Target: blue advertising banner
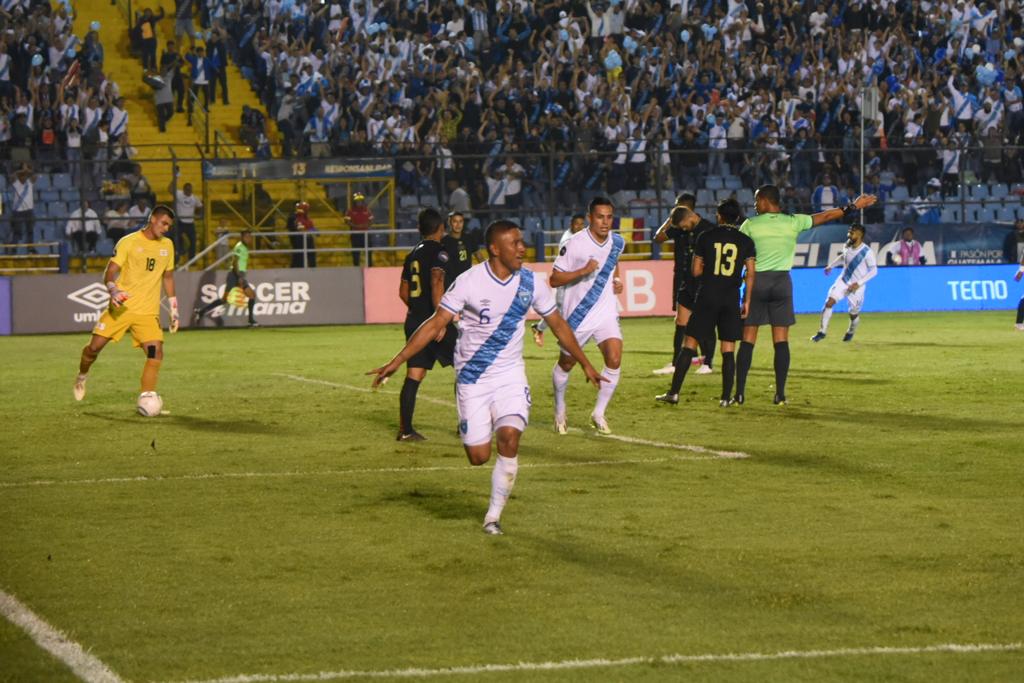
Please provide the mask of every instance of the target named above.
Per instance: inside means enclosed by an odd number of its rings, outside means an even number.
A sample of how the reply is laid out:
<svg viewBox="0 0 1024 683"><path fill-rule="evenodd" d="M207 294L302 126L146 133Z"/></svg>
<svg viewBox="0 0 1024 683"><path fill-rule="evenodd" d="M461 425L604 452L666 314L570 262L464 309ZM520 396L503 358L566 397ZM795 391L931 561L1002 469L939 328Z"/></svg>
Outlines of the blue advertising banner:
<svg viewBox="0 0 1024 683"><path fill-rule="evenodd" d="M874 251L880 266L886 265L886 255L895 245L905 227L913 228L913 238L921 244L921 253L928 265L967 265L998 264L1008 262L1004 253L1008 235L1013 231L1013 225L987 223L983 224L938 224L905 226L901 224L866 225L865 241ZM823 267L840 254L846 241L848 226L839 224L828 224L804 232L799 236L794 267Z"/></svg>
<svg viewBox="0 0 1024 683"><path fill-rule="evenodd" d="M11 288L10 279L6 277L0 277L0 336L10 335L12 327L11 322Z"/></svg>
<svg viewBox="0 0 1024 683"><path fill-rule="evenodd" d="M956 310L1002 310L1015 309L1018 301L1024 293L1024 282L1017 283L1013 279L1018 267L1009 265L983 266L881 267L877 275L867 285L863 310L867 312L951 311ZM841 270L836 268L829 277L823 276L823 269L807 268L792 270L795 309L799 313L815 313L821 311L829 289ZM846 310L844 302L837 305L837 310Z"/></svg>

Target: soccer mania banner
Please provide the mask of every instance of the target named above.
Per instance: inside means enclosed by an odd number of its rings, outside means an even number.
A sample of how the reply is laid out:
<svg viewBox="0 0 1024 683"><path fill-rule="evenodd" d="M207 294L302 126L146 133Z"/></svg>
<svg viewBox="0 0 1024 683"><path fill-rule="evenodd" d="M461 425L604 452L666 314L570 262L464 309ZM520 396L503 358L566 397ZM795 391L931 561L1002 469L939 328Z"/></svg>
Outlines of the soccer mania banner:
<svg viewBox="0 0 1024 683"><path fill-rule="evenodd" d="M897 265L887 260L887 255L894 252L905 228L913 229L913 238L921 244L921 253L927 265L984 265L1005 263L1003 252L1005 240L1014 228L1009 224L867 224L865 241L875 253L879 267ZM803 232L798 239L794 268L809 267L824 267L841 253L846 241L847 225L828 224Z"/></svg>
<svg viewBox="0 0 1024 683"><path fill-rule="evenodd" d="M364 180L394 177L394 163L391 159L368 158L366 159L341 159L337 160L311 159L299 161L291 160L268 160L264 161L230 160L207 161L203 163L203 177L207 180L242 180L335 179Z"/></svg>

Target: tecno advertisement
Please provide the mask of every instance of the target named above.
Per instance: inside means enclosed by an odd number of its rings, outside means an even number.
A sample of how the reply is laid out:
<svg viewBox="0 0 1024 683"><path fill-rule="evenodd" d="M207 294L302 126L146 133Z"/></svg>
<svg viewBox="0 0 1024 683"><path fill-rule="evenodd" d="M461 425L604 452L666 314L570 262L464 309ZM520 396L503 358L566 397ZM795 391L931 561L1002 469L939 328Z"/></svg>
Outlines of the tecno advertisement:
<svg viewBox="0 0 1024 683"><path fill-rule="evenodd" d="M251 272L251 283L256 295L255 318L263 326L288 325L350 324L363 322L363 276L358 268L336 269L278 269ZM11 278L11 332L18 334L90 331L109 304L109 295L98 274L19 276ZM189 327L192 309L222 298L228 271L212 271L203 273L176 273L175 284L183 327ZM215 310L201 323L200 327L247 326L247 309L225 306ZM167 310L162 315L167 324Z"/></svg>
<svg viewBox="0 0 1024 683"><path fill-rule="evenodd" d="M668 260L652 261L619 262L623 291L618 297L620 316L627 317L672 315L672 300L673 262ZM407 309L398 296L402 268L397 267L365 269L365 293L366 323L389 323L404 322ZM525 266L546 282L551 270L551 263L531 263ZM531 309L530 316L536 319L536 315Z"/></svg>

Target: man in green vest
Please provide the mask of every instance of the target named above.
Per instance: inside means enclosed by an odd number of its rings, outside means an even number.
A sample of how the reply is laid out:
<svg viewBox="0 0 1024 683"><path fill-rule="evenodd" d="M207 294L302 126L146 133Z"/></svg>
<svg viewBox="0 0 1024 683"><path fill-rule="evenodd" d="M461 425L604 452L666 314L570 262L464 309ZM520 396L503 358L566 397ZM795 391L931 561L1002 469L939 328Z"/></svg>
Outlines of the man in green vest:
<svg viewBox="0 0 1024 683"><path fill-rule="evenodd" d="M795 254L797 238L800 233L815 226L840 220L874 204L878 199L872 195L861 195L845 207L829 209L812 215L782 213L779 187L764 184L755 192L755 207L758 215L745 221L739 230L754 240L757 256L757 269L756 282L737 358L737 377L735 403L743 405L746 379L751 366L753 351L760 325L770 324L772 328L776 390L773 402L777 405L784 405L786 401L785 389L790 363L788 336L789 327L796 323L793 304L791 270Z"/></svg>

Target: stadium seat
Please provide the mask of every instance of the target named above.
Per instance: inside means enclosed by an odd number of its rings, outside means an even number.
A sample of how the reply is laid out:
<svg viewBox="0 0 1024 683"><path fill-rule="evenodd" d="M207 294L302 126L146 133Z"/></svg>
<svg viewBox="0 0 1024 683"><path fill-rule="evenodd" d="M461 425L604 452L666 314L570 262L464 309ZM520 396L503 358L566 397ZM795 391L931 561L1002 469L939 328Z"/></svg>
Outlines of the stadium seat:
<svg viewBox="0 0 1024 683"><path fill-rule="evenodd" d="M725 187L723 178L719 176L707 176L705 180L705 188L712 190L716 190L721 189Z"/></svg>
<svg viewBox="0 0 1024 683"><path fill-rule="evenodd" d="M970 196L974 199L984 199L989 197L989 190L988 185L984 184L978 184L971 187L971 194Z"/></svg>
<svg viewBox="0 0 1024 683"><path fill-rule="evenodd" d="M723 201L731 197L735 194L734 190L727 188L723 188L715 191L716 203Z"/></svg>
<svg viewBox="0 0 1024 683"><path fill-rule="evenodd" d="M419 200L418 196L414 195L401 195L399 201L399 207L404 208L415 207L419 205Z"/></svg>
<svg viewBox="0 0 1024 683"><path fill-rule="evenodd" d="M1000 183L990 185L990 197L998 199L1004 199L1010 195L1010 189L1006 184Z"/></svg>
<svg viewBox="0 0 1024 683"><path fill-rule="evenodd" d="M998 207L993 204L986 204L978 209L975 215L975 222L992 222L997 220Z"/></svg>
<svg viewBox="0 0 1024 683"><path fill-rule="evenodd" d="M1013 208L1004 205L998 209L996 216L996 220L1000 222L1013 222L1017 219L1016 212Z"/></svg>
<svg viewBox="0 0 1024 683"><path fill-rule="evenodd" d="M51 179L52 187L56 189L64 189L73 187L70 174L66 173L53 173Z"/></svg>
<svg viewBox="0 0 1024 683"><path fill-rule="evenodd" d="M58 201L61 199L59 191L48 189L48 190L39 191L38 198L39 201L48 203Z"/></svg>
<svg viewBox="0 0 1024 683"><path fill-rule="evenodd" d="M736 197L744 210L752 210L754 202L754 196L753 191L748 188L739 188L736 193Z"/></svg>
<svg viewBox="0 0 1024 683"><path fill-rule="evenodd" d="M907 187L902 185L894 187L894 188L890 196L892 200L902 201L906 200L910 198L910 194Z"/></svg>
<svg viewBox="0 0 1024 683"><path fill-rule="evenodd" d="M51 180L49 175L44 173L39 175L36 180L35 185L35 189L38 191L48 190L52 188Z"/></svg>
<svg viewBox="0 0 1024 683"><path fill-rule="evenodd" d="M884 214L886 222L900 222L900 205L888 203L884 205Z"/></svg>
<svg viewBox="0 0 1024 683"><path fill-rule="evenodd" d="M941 214L941 222L946 223L958 223L962 222L960 209L957 207L943 207Z"/></svg>
<svg viewBox="0 0 1024 683"><path fill-rule="evenodd" d="M727 176L725 179L725 187L728 189L737 191L743 189L743 185L742 180L737 177L733 176Z"/></svg>
<svg viewBox="0 0 1024 683"><path fill-rule="evenodd" d="M696 198L698 206L712 206L715 202L715 196L712 190L704 188L700 188L697 192Z"/></svg>
<svg viewBox="0 0 1024 683"><path fill-rule="evenodd" d="M653 189L645 189L640 191L639 198L644 200L655 201L657 200L657 191Z"/></svg>

